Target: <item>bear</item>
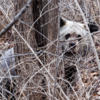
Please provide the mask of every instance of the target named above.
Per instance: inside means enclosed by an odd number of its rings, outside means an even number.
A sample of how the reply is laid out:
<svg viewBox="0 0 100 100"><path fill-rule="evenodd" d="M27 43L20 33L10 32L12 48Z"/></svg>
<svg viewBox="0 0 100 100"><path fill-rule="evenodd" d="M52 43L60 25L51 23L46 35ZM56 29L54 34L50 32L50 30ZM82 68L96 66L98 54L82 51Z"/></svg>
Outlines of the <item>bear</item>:
<svg viewBox="0 0 100 100"><path fill-rule="evenodd" d="M70 53L69 52L75 53L76 51L76 53L80 51L81 48L84 48L81 50L85 49L83 50L87 49L89 42L88 36L86 35L88 35L88 31L86 30L85 25L78 22L76 22L70 21L62 17L60 20L60 45L62 49L62 51L66 53L66 52ZM94 23L89 23L88 25L91 33L94 32L98 31L98 26L93 22Z"/></svg>
<svg viewBox="0 0 100 100"><path fill-rule="evenodd" d="M88 52L91 47L90 45L90 41L88 37L88 32L84 24L78 22L70 21L63 17L61 17L60 20L60 40L59 38L60 42L60 47L63 54L63 57L64 59L67 58L67 60L63 61L65 62L64 67L64 79L65 79L69 82L71 83L71 85L75 84L77 80L76 77L78 77L78 75L77 71L78 71L75 64L76 64L75 59L75 55L81 54L83 58L86 54L87 55ZM88 26L91 34L92 33L98 31L99 29L97 24L93 22L89 22L91 23L88 23ZM67 88L68 87L70 86L68 84L70 83L65 83L67 84ZM68 57L70 57L70 61L69 59L68 61Z"/></svg>

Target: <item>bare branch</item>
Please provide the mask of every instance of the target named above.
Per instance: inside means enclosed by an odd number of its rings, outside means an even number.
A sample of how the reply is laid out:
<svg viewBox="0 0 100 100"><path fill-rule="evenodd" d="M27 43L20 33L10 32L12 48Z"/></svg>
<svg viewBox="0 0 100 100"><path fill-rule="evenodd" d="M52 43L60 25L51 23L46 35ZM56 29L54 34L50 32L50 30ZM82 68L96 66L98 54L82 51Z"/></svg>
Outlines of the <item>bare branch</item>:
<svg viewBox="0 0 100 100"><path fill-rule="evenodd" d="M30 6L30 4L31 4L33 0L29 0L26 4L21 10L14 18L7 26L3 29L2 30L0 33L0 37L6 33L8 31L19 19L26 11Z"/></svg>
<svg viewBox="0 0 100 100"><path fill-rule="evenodd" d="M74 1L76 2L78 9L79 7L80 12L82 15L84 22L89 33L89 37L91 42L91 44L93 48L94 53L96 57L96 61L98 66L99 71L100 70L100 66L99 59L95 46L95 45L91 36L90 33L86 20L86 19L82 10L81 9L81 8L78 3L77 0Z"/></svg>
<svg viewBox="0 0 100 100"><path fill-rule="evenodd" d="M58 19L58 29L57 40L58 38L57 43L57 56L58 54L56 64L55 76L54 79L55 79L54 84L53 96L52 100L54 100L55 94L57 83L57 75L60 61L59 60L59 49L60 43L59 45L60 41L59 43L60 31L60 21L61 11L60 13L61 9L61 5L59 8ZM61 0L60 0L60 4L61 2Z"/></svg>

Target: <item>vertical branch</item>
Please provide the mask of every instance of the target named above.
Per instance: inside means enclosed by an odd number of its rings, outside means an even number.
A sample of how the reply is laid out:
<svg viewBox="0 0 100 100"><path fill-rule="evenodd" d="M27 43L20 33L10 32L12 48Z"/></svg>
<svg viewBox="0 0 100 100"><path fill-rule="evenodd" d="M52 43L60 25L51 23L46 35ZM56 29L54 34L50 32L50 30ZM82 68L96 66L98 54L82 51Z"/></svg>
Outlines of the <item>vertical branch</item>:
<svg viewBox="0 0 100 100"><path fill-rule="evenodd" d="M82 15L84 22L89 33L89 37L91 44L93 48L93 51L96 57L96 61L98 66L99 71L100 69L99 58L97 52L92 38L87 24L86 19L83 12L80 7L80 6L77 1L78 0L75 0L76 4L80 11L80 12Z"/></svg>
<svg viewBox="0 0 100 100"><path fill-rule="evenodd" d="M53 98L52 100L54 100L56 87L57 83L57 76L59 65L60 61L59 63L59 43L60 31L60 17L61 5L61 0L59 0L60 2L60 4L58 14L58 28L57 41L57 56L58 54L56 64L55 77L54 85Z"/></svg>

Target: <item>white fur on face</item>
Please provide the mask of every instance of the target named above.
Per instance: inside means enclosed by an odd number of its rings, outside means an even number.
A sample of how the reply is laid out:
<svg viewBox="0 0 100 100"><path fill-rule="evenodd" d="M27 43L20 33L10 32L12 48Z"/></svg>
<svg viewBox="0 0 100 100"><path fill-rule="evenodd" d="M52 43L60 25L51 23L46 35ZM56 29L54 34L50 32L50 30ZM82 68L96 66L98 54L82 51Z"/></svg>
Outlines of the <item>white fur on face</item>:
<svg viewBox="0 0 100 100"><path fill-rule="evenodd" d="M84 26L84 24L79 23L70 21L66 21L66 25L63 26L60 30L60 37L64 37L65 35L69 33L70 34L76 33L78 35L84 36L83 37L87 35L87 32Z"/></svg>
<svg viewBox="0 0 100 100"><path fill-rule="evenodd" d="M87 32L84 26L85 25L80 23L69 21L64 19L65 22L66 20L66 24L62 27L61 26L60 32L60 36L61 46L63 46L65 50L68 49L69 49L69 43L71 42L75 42L76 44L75 51L78 51L79 47L78 45L79 41L78 42L77 36L80 35L82 39L80 40L86 42L87 38L86 39ZM68 34L70 34L70 37L67 39L64 37Z"/></svg>

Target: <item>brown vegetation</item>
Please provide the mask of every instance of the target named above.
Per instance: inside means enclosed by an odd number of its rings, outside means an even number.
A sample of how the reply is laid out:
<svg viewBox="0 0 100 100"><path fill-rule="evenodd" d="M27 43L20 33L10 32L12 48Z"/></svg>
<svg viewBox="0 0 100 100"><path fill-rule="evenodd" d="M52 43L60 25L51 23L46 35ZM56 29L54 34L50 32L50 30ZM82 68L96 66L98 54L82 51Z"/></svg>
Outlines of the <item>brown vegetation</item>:
<svg viewBox="0 0 100 100"><path fill-rule="evenodd" d="M99 100L100 98L100 78L98 66L100 66L98 62L96 61L100 59L100 38L99 31L94 33L92 33L93 39L95 45L94 49L96 49L96 51L90 50L86 56L84 57L81 55L74 55L74 57L73 58L69 57L63 57L61 53L63 52L59 48L59 39L57 39L59 31L59 19L61 15L69 20L70 20L78 22L87 24L87 23L92 21L95 22L99 27L100 25L100 0L44 0L33 0L29 8L21 17L18 21L11 29L7 31L5 35L0 38L0 54L3 55L5 51L6 51L10 48L14 48L15 55L11 55L15 57L15 64L14 66L10 65L9 69L6 72L0 68L0 70L3 74L0 78L0 82L1 82L7 77L10 79L11 83L11 87L13 88L14 92L9 91L8 93L10 94L8 99L7 100L10 100L10 97L15 96L16 100ZM4 28L12 21L14 17L21 9L27 2L29 0L0 0L0 31ZM64 72L65 66L68 66L70 64L74 64L76 67L77 72L78 70L78 77L71 81L66 80L64 76L65 76ZM16 69L17 74L15 75L13 79L11 77L9 73L11 69ZM3 86L5 86L6 82L2 82L4 83L1 85L0 83L0 91L4 91L6 90ZM77 5L77 3L79 4L84 14L84 19ZM1 98L5 100L6 100L4 93L0 92ZM72 70L72 72L67 71L68 74L73 72L75 70Z"/></svg>

